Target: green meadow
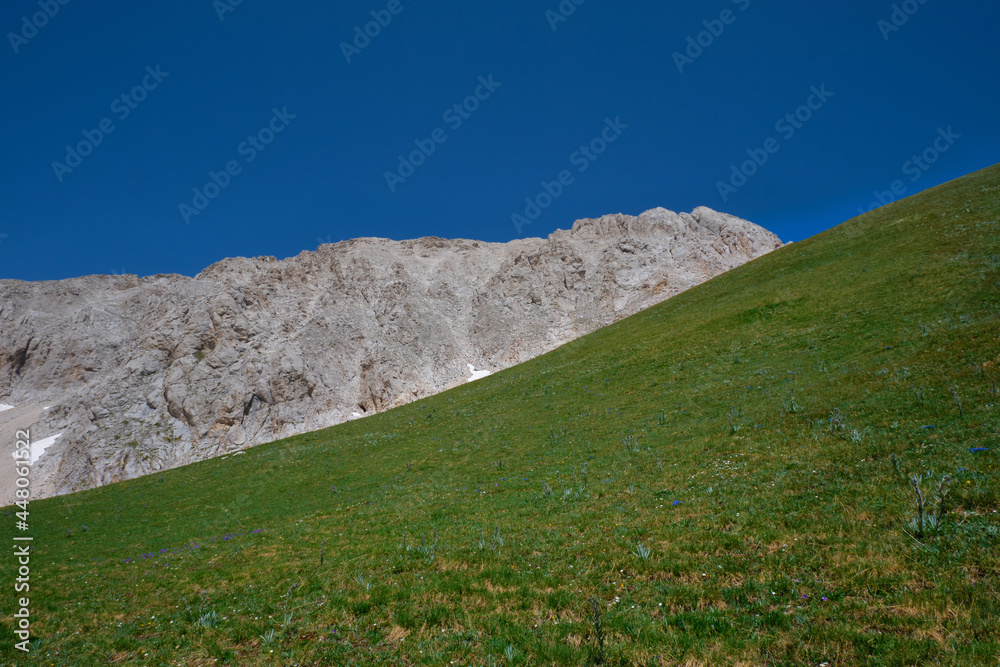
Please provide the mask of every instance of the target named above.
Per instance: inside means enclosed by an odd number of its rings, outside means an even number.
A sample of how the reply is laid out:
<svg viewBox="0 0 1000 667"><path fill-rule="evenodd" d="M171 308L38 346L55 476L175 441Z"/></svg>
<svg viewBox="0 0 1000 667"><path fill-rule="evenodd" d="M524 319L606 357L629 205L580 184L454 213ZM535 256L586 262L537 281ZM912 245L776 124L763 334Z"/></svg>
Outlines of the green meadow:
<svg viewBox="0 0 1000 667"><path fill-rule="evenodd" d="M996 665L1000 648L1000 166L995 166L861 216L810 239L784 248L656 306L517 367L398 409L225 457L98 489L30 503L32 653L13 649L14 558L4 558L0 661L21 665ZM0 540L13 544L17 507L0 511Z"/></svg>

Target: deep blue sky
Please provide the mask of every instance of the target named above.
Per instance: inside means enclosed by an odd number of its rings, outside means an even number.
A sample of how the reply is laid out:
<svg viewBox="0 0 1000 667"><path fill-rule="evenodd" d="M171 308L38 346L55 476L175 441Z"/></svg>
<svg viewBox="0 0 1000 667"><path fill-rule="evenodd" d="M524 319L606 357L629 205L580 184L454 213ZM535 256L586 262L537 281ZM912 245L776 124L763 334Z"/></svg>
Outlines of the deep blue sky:
<svg viewBox="0 0 1000 667"><path fill-rule="evenodd" d="M998 82L1000 5L978 1L927 0L887 41L877 22L891 19L894 3L854 0L826 3L715 0L683 3L585 1L553 31L545 11L559 8L559 0L519 3L400 0L403 10L348 64L340 45L389 0L294 1L245 0L221 20L212 0L155 4L70 1L14 52L9 34L22 32L22 17L40 12L38 0L8 0L0 11L0 82L5 100L0 238L0 278L55 279L94 273L195 273L225 256L293 255L324 242L370 235L400 239L431 235L503 241L520 236L543 236L580 218L663 206L680 212L704 205L745 217L789 240L800 240L854 216L899 179L910 194L999 161ZM510 216L567 168L575 180L535 222L518 233ZM186 224L178 208L232 159L242 170L202 213ZM384 173L440 127L448 139L393 193ZM717 183L771 137L780 147L745 185L723 202ZM52 166L107 117L116 129L60 183ZM570 160L574 150L600 136L607 117L630 126L582 174ZM727 8L733 22L680 73L673 56ZM251 163L238 146L285 108L297 117ZM455 131L442 113L476 91L479 76L503 84ZM776 129L776 121L808 102L812 85L834 93L790 139ZM115 99L139 84L156 65L169 74L124 120ZM949 128L959 136L927 171L903 167Z"/></svg>

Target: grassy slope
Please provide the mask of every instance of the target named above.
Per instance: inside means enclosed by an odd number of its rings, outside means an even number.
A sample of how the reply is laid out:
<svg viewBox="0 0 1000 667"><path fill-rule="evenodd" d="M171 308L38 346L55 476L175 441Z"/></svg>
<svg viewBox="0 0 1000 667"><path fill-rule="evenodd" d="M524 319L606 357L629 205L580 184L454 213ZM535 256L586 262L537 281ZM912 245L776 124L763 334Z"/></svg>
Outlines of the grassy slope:
<svg viewBox="0 0 1000 667"><path fill-rule="evenodd" d="M359 664L582 664L599 654L591 598L596 598L607 664L993 664L1000 649L998 451L1000 350L1000 172L999 165L884 208L782 250L531 362L470 385L380 415L182 469L30 505L36 543L32 589L39 664ZM921 472L930 507L933 482L952 474L949 509L941 529L915 536L913 494L893 467L892 453L904 473ZM0 658L14 662L7 592ZM0 538L9 545L14 516L1 517ZM206 629L195 622L213 610L219 618Z"/></svg>

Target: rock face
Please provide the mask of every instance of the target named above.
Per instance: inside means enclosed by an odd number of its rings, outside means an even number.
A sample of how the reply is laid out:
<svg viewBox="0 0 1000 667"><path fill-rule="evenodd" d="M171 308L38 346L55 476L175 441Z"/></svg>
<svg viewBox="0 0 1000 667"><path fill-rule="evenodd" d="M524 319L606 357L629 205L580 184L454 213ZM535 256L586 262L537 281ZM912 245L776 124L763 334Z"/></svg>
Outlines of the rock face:
<svg viewBox="0 0 1000 667"><path fill-rule="evenodd" d="M286 260L237 258L221 261L196 276L95 276L52 282L0 281L0 404L47 406L33 426L34 439L63 433L39 459L33 475L46 494L59 494L139 476L382 411L462 383L470 377L470 368L495 371L514 365L645 308L783 245L775 235L746 221L704 208L682 215L658 208L638 216L616 215L577 221L571 231L558 230L546 239L523 239L504 244L430 238L399 242L367 238L326 245Z"/></svg>

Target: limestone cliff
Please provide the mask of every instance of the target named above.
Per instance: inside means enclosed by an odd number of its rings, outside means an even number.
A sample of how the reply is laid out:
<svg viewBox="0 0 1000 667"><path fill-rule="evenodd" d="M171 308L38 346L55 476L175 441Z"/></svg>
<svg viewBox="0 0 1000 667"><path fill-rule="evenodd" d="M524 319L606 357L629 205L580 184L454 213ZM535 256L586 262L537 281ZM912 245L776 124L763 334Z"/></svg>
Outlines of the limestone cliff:
<svg viewBox="0 0 1000 667"><path fill-rule="evenodd" d="M468 380L471 368L497 372L654 304L783 245L774 234L743 220L701 207L688 215L655 208L639 216L613 215L578 222L543 239L524 239L502 244L428 238L400 242L367 238L326 245L291 258L226 259L195 276L95 276L52 282L0 281L0 403L16 406L0 416L34 414L34 438L63 434L42 454L35 471L35 496L58 494L146 474L382 411ZM0 504L10 503L5 484Z"/></svg>

